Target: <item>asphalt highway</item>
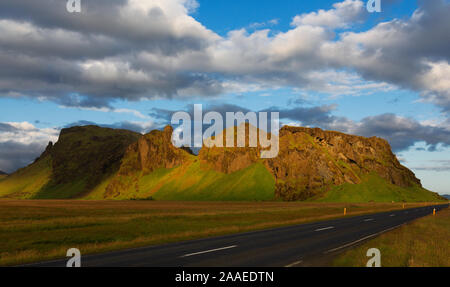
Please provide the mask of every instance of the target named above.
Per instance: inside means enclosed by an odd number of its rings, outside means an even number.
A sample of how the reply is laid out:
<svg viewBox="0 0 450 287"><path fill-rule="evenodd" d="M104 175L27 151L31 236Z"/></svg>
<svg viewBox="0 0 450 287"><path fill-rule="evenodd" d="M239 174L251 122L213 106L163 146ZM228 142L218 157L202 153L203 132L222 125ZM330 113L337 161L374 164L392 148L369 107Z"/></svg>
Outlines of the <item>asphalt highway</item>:
<svg viewBox="0 0 450 287"><path fill-rule="evenodd" d="M302 266L309 261L338 252L400 226L415 219L432 214L434 207L436 212L449 206L447 204L384 212L375 214L347 217L331 220L271 229L182 242L110 252L101 254L84 255L81 249L81 266L122 267L142 266L155 267L261 267L279 266L284 267ZM65 267L68 258L58 260L38 263L27 265L41 267L58 266Z"/></svg>

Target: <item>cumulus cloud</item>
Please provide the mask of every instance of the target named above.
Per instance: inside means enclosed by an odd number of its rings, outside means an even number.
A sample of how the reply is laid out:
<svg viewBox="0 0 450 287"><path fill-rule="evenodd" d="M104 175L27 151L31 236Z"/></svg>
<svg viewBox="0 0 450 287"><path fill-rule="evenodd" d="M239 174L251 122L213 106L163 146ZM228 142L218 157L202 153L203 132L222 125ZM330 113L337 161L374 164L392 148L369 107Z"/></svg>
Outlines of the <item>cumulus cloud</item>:
<svg viewBox="0 0 450 287"><path fill-rule="evenodd" d="M450 97L448 93L448 79L450 42L447 37L450 26L450 5L443 0L420 1L420 7L410 18L393 20L382 23L364 32L342 32L336 29L346 28L363 18L366 13L363 0L347 0L334 4L331 9L297 15L292 21L293 27L285 32L272 33L267 27L277 22L271 21L251 32L244 29L232 31L221 37L201 24L191 14L199 7L196 0L102 0L91 2L81 14L68 14L65 9L65 1L47 0L38 1L6 0L0 2L0 96L20 95L55 101L65 105L92 107L110 107L109 103L114 99L139 100L144 98L167 97L215 96L227 92L238 92L266 87L290 87L341 95L364 93L379 89L391 90L398 86L420 92L423 100L430 101L448 111L450 106Z"/></svg>
<svg viewBox="0 0 450 287"><path fill-rule="evenodd" d="M295 16L291 24L291 25L296 26L304 25L321 26L332 28L344 28L356 21L362 20L366 14L365 5L362 1L356 0L346 0L344 1L333 4L333 9L327 10L320 9L318 12L307 13Z"/></svg>
<svg viewBox="0 0 450 287"><path fill-rule="evenodd" d="M383 81L403 87L421 92L423 99L428 100L442 107L444 111L448 111L450 106L450 96L447 89L448 83L448 65L450 57L450 41L446 34L450 28L450 4L442 0L430 0L428 1L419 1L421 7L408 19L395 19L391 21L381 23L367 31L358 33L352 32L347 32L341 35L339 41L325 43L321 48L323 56L329 60L331 65L339 67L351 67L366 79L377 81Z"/></svg>

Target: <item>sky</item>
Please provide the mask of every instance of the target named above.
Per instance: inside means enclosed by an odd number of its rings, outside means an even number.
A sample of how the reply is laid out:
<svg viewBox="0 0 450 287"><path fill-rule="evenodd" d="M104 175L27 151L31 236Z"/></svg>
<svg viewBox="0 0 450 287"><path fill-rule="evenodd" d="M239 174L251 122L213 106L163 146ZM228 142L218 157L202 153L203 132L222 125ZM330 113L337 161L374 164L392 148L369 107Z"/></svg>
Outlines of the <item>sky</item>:
<svg viewBox="0 0 450 287"><path fill-rule="evenodd" d="M142 133L161 128L170 122L170 115L176 111L191 110L194 104L203 104L205 109L220 111L279 111L282 124L315 127L365 136L379 136L388 140L401 163L411 169L427 188L442 194L450 193L450 4L448 0L381 0L382 12L368 13L365 1L353 0L334 1L262 0L231 1L219 0L81 0L81 13L68 13L65 0L2 0L0 4L0 170L11 172L30 163L42 152L49 141L56 142L60 129L76 125L95 124L108 127L130 129Z"/></svg>

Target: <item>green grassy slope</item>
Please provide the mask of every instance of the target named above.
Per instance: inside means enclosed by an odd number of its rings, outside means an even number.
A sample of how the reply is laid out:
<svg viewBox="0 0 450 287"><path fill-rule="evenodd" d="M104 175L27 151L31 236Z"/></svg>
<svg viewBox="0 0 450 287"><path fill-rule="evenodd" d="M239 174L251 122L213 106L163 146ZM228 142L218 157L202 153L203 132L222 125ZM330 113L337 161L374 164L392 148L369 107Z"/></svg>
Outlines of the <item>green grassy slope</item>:
<svg viewBox="0 0 450 287"><path fill-rule="evenodd" d="M161 168L149 174L145 175L140 174L137 178L129 176L120 178L122 182L129 182L127 190L125 190L118 196L112 199L145 199L152 198L158 200L220 200L237 201L274 200L274 189L275 181L273 177L263 165L259 163L254 164L242 170L229 174L218 172L201 166L200 162L194 160L189 165L168 169ZM105 190L107 183L105 182L84 198L87 199L104 199Z"/></svg>
<svg viewBox="0 0 450 287"><path fill-rule="evenodd" d="M23 199L32 198L50 181L51 171L51 158L47 156L20 170L2 180L0 180L0 197L19 198Z"/></svg>
<svg viewBox="0 0 450 287"><path fill-rule="evenodd" d="M154 199L171 200L267 200L274 200L274 191L275 181L273 177L265 167L259 163L254 164L244 169L228 174L217 172L213 170L205 170L200 166L199 162L194 162L187 170L184 174L169 181L160 188L154 194Z"/></svg>
<svg viewBox="0 0 450 287"><path fill-rule="evenodd" d="M370 174L363 177L361 184L352 184L346 183L342 185L333 187L327 192L312 199L313 201L326 202L391 202L389 201L402 202L439 201L443 199L437 194L415 185L411 187L405 188L388 183L387 181L375 174Z"/></svg>

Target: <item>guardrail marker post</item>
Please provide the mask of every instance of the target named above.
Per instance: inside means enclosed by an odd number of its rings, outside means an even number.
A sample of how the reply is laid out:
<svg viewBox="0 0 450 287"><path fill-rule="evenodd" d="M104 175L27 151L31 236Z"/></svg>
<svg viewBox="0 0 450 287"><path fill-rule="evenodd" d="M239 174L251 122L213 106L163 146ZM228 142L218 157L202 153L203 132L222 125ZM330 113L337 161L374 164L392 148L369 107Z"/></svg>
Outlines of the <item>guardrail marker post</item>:
<svg viewBox="0 0 450 287"><path fill-rule="evenodd" d="M346 215L346 208L344 208L344 215Z"/></svg>
<svg viewBox="0 0 450 287"><path fill-rule="evenodd" d="M433 215L437 214L436 213L436 209L434 207L433 211Z"/></svg>

